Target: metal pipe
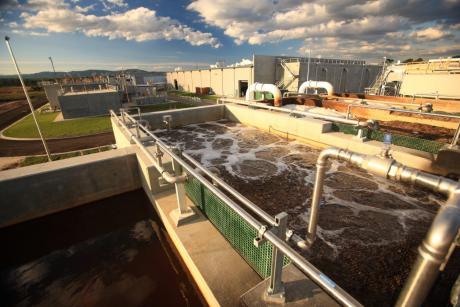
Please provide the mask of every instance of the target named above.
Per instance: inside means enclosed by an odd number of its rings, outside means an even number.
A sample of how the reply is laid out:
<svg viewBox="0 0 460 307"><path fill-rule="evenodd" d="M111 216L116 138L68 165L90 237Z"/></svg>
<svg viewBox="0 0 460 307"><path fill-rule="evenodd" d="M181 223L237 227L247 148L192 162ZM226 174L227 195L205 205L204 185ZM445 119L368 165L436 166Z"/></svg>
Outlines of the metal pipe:
<svg viewBox="0 0 460 307"><path fill-rule="evenodd" d="M419 254L402 291L399 296L396 306L421 306L430 290L435 282L441 266L448 261L447 255L458 233L460 226L460 190L450 196L445 205L441 207L434 220L424 240L418 249Z"/></svg>
<svg viewBox="0 0 460 307"><path fill-rule="evenodd" d="M459 122L459 126L458 126L451 143L450 146L451 147L453 147L457 145L460 135L460 124Z"/></svg>
<svg viewBox="0 0 460 307"><path fill-rule="evenodd" d="M348 162L371 173L389 179L424 187L448 196L448 201L438 212L425 239L419 249L419 255L413 267L409 277L398 299L397 306L420 306L426 297L435 281L441 266L447 262L450 248L459 232L460 224L460 183L446 178L426 173L403 165L392 159L376 156L364 155L337 148L328 148L321 152L317 161L317 169L311 209L306 241L307 247L312 245L316 237L316 232L321 196L323 188L327 161L331 158Z"/></svg>
<svg viewBox="0 0 460 307"><path fill-rule="evenodd" d="M185 182L187 180L187 176L185 175L176 176L172 175L159 164L156 160L153 154L149 151L147 149L142 143L139 139L138 137L134 136L132 138L136 144L138 144L143 153L147 155L147 156L161 175L168 183L172 183L172 184Z"/></svg>
<svg viewBox="0 0 460 307"><path fill-rule="evenodd" d="M375 106L369 105L361 105L349 104L347 108L347 114L346 118L349 119L351 114L351 108L355 107L356 108L362 108L379 110L383 110L392 112L396 112L412 114L424 115L436 117L446 118L459 119L460 121L460 116L452 115L445 114L431 113L426 112L409 110L392 108Z"/></svg>
<svg viewBox="0 0 460 307"><path fill-rule="evenodd" d="M363 306L344 290L333 282L333 281L295 251L283 240L278 237L273 231L267 230L262 235L265 239L269 241L291 260L293 263L313 281L339 303L345 306ZM207 180L196 170L168 148L164 142L140 124L140 128L161 146L163 150L180 164L184 169L187 172L198 180L208 189L213 193L242 218L252 227L257 230L261 229L264 225L262 224L211 183ZM139 147L145 147L143 145Z"/></svg>
<svg viewBox="0 0 460 307"><path fill-rule="evenodd" d="M281 92L277 86L273 84L265 84L256 82L250 85L249 86L246 92L245 101L254 100L253 93L258 91L261 92L269 92L273 94L274 98L274 105L278 107L282 105L282 97Z"/></svg>
<svg viewBox="0 0 460 307"><path fill-rule="evenodd" d="M328 95L330 96L333 95L333 87L331 83L324 81L312 81L308 80L308 81L303 82L299 88L298 93L304 94L307 89L310 88L322 88L326 90Z"/></svg>
<svg viewBox="0 0 460 307"><path fill-rule="evenodd" d="M18 66L14 55L11 47L9 43L9 37L5 35L5 42L10 55L12 61L14 65L19 79L31 111L32 116L39 134L41 140L43 144L48 160L48 161L52 161L52 160L49 149L46 142L41 130L39 124L35 115L35 111L27 90L26 86L24 82Z"/></svg>
<svg viewBox="0 0 460 307"><path fill-rule="evenodd" d="M363 155L352 153L346 150L332 147L324 150L319 154L316 165L316 171L314 189L313 188L312 204L310 210L310 217L307 231L306 240L305 244L308 246L312 245L316 238L316 231L319 213L319 209L323 188L328 158L332 158L347 161L359 166L362 162Z"/></svg>
<svg viewBox="0 0 460 307"><path fill-rule="evenodd" d="M221 99L221 101L225 101L243 105L254 107L271 110L281 112L292 114L301 115L301 116L324 120L334 122L342 123L359 126L364 127L368 126L368 121L362 121L342 118L340 117L331 116L320 114L316 114L300 111L287 109L283 108L268 106L264 104L253 102L249 103L242 100L235 99L231 99L225 98L227 99Z"/></svg>

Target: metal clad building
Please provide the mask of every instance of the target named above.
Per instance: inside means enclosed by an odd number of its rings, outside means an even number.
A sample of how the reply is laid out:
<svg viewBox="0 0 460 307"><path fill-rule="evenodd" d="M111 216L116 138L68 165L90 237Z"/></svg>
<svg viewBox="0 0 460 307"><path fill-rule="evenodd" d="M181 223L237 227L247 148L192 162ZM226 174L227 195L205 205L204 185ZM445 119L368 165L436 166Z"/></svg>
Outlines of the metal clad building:
<svg viewBox="0 0 460 307"><path fill-rule="evenodd" d="M285 57L254 55L252 65L191 70L184 70L168 72L166 76L168 85L179 90L190 92L194 92L196 87L210 87L215 94L233 97L243 97L248 85L255 82L275 84L281 89L296 92L301 84L308 79L318 81L328 81L334 86L335 92L363 92L365 88L371 86L383 67L379 65L368 64L364 61L356 60L347 60L312 58L311 59L296 57Z"/></svg>
<svg viewBox="0 0 460 307"><path fill-rule="evenodd" d="M58 96L59 102L64 119L68 119L91 116L107 115L111 109L116 110L121 109L121 94L117 90L101 90L86 92L70 92L60 96Z"/></svg>

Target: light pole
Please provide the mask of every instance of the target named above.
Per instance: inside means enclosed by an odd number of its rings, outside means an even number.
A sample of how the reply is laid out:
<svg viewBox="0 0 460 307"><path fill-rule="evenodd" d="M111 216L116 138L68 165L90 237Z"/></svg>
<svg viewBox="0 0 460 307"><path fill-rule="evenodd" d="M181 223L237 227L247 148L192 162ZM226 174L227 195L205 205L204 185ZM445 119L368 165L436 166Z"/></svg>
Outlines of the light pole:
<svg viewBox="0 0 460 307"><path fill-rule="evenodd" d="M39 124L36 118L33 105L29 96L18 66L9 42L10 37L6 36L5 37L5 42L7 46L11 59L15 67L17 74L22 86L28 103L31 110L31 113L37 128L39 134L46 152L49 161L52 161L48 147L46 142L40 129Z"/></svg>
<svg viewBox="0 0 460 307"><path fill-rule="evenodd" d="M57 78L55 69L53 61L51 56L49 57L48 57L51 63L54 74L54 76L57 82Z"/></svg>
<svg viewBox="0 0 460 307"><path fill-rule="evenodd" d="M57 76L54 65L53 61L51 56L49 57L48 57L51 63L54 74L55 81L58 85L59 84L62 94L64 94L63 89L61 82L59 82Z"/></svg>

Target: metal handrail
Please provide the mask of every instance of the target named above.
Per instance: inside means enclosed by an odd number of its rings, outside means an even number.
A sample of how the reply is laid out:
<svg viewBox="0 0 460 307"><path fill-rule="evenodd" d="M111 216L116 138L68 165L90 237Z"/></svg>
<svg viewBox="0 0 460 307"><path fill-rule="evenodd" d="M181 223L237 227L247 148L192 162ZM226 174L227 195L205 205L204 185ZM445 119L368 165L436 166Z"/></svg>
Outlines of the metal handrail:
<svg viewBox="0 0 460 307"><path fill-rule="evenodd" d="M281 238L274 232L256 219L210 182L193 167L188 164L178 155L171 150L163 141L141 124L137 123L137 127L154 141L161 150L166 153L175 161L188 173L195 178L221 200L252 227L259 232L261 240L263 238L272 243L273 246L278 249L287 257L304 273L316 284L320 287L335 300L342 305L347 306L362 306L359 302L308 261L299 254ZM136 121L130 114L124 114L128 119ZM141 141L136 144L143 148L144 146ZM119 124L125 126L124 122L119 120L117 116ZM110 114L116 116L112 110ZM222 186L226 186L225 181ZM256 207L256 205L252 203L252 206Z"/></svg>
<svg viewBox="0 0 460 307"><path fill-rule="evenodd" d="M416 97L423 98L431 97L432 98L436 98L437 101L439 98L444 99L448 98L449 99L460 99L460 96L456 95L445 95L437 93L415 93L417 94L408 95L409 97L413 97L414 100Z"/></svg>
<svg viewBox="0 0 460 307"><path fill-rule="evenodd" d="M249 209L256 214L266 222L273 226L277 225L276 219L269 214L261 208L249 200L232 187L230 186L223 180L214 174L202 165L191 156L186 153L182 153L182 156L191 162L197 168L210 178L213 182L218 185L232 195ZM299 247L304 248L303 240L297 235L293 233L293 230L287 228L286 235L287 240L291 240L299 246Z"/></svg>
<svg viewBox="0 0 460 307"><path fill-rule="evenodd" d="M236 99L231 99L225 98L227 99L220 99L220 101L227 101L233 103L254 107L275 111L298 115L312 118L316 119L320 119L328 121L341 123L354 125L362 127L366 127L369 125L369 121L362 121L332 116L320 114L315 114L296 110L292 110L278 107L267 106L267 105L255 102L248 102Z"/></svg>
<svg viewBox="0 0 460 307"><path fill-rule="evenodd" d="M356 108L362 108L379 110L383 110L387 111L405 113L412 114L425 115L429 116L445 118L458 119L460 120L460 116L445 114L433 113L418 111L402 109L395 108L389 107L384 107L369 105L348 104L346 118L349 119L351 114L351 110L353 107Z"/></svg>

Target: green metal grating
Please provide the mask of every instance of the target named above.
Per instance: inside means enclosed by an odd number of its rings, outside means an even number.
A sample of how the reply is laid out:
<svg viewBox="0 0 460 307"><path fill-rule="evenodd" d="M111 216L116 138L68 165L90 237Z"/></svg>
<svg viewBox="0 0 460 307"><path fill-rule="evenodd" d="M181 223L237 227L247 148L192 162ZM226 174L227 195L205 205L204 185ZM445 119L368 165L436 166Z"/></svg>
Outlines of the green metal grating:
<svg viewBox="0 0 460 307"><path fill-rule="evenodd" d="M446 144L438 142L404 135L396 134L392 133L392 143L399 146L410 148L436 154ZM358 130L355 126L345 124L335 123L333 125L333 130L336 131L342 132L346 134L351 134L356 135ZM385 134L385 132L369 129L365 128L365 134L368 139L374 140L382 142Z"/></svg>
<svg viewBox="0 0 460 307"><path fill-rule="evenodd" d="M257 235L257 231L252 227L232 209L228 206L213 193L206 188L195 178L190 178L185 185L186 193L194 203L207 217L213 224L224 236L233 247L259 275L263 278L270 276L271 270L272 244L266 241L257 248L253 243ZM282 265L286 265L291 261L285 256Z"/></svg>

